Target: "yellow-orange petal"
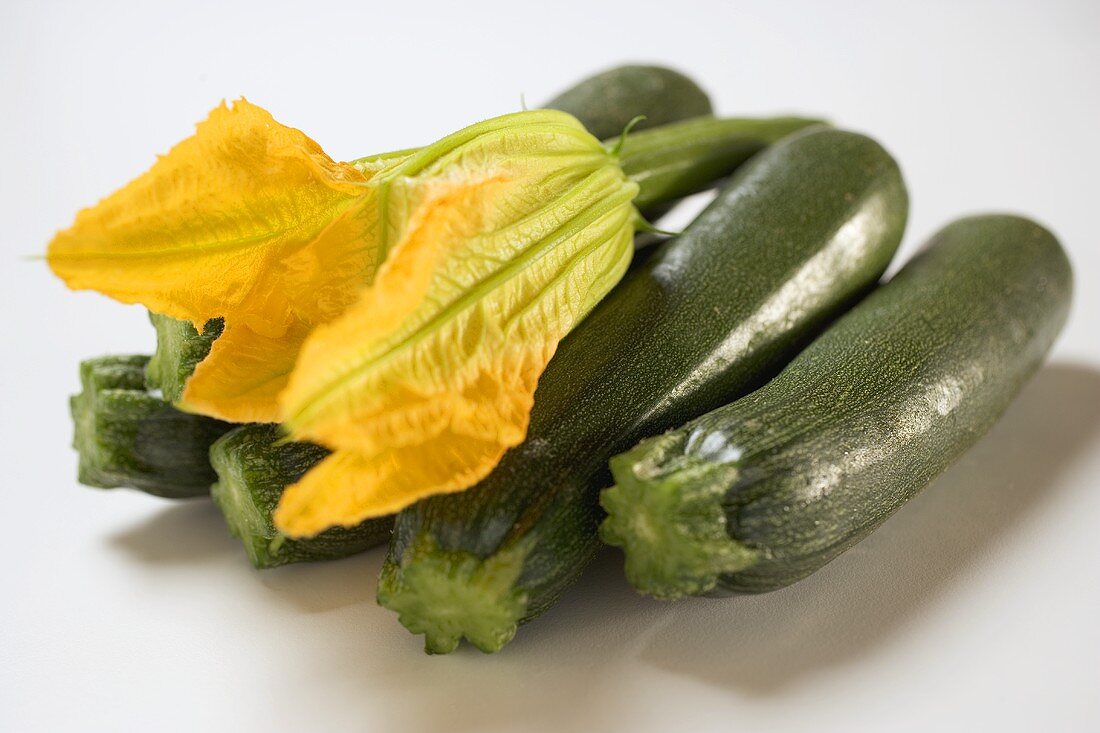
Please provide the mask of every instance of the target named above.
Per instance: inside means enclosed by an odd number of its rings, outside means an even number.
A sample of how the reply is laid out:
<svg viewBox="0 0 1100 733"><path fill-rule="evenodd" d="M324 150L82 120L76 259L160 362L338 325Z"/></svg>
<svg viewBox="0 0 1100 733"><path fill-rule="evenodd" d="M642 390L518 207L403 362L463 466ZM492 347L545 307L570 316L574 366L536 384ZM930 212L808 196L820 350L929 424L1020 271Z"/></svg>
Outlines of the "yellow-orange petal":
<svg viewBox="0 0 1100 733"><path fill-rule="evenodd" d="M559 115L511 134L463 145L411 176L395 178L387 193L390 208L397 205L402 224L389 226L397 241L373 283L343 315L309 335L283 396L284 420L295 438L314 440L337 450L326 468L319 467L286 492L277 520L281 530L297 537L321 529L319 521L346 525L407 505L424 496L467 488L492 470L506 449L523 441L537 380L560 340L620 278L632 256L632 199L636 190L593 138L581 136Z"/></svg>
<svg viewBox="0 0 1100 733"><path fill-rule="evenodd" d="M278 396L285 387L294 365L298 350L311 328L300 320L288 325L282 336L272 338L257 333L244 324L229 324L212 346L209 354L199 363L186 383L180 402L181 408L232 422L278 422L280 418Z"/></svg>
<svg viewBox="0 0 1100 733"><path fill-rule="evenodd" d="M191 137L175 146L145 173L92 208L80 211L72 228L57 234L47 250L50 267L73 289L94 289L126 303L140 303L155 312L200 324L213 317L224 317L227 332L190 382L188 406L205 414L236 419L278 419L275 398L309 327L335 317L356 299L359 290L372 279L378 264L377 188L367 184L375 174L401 162L409 153L376 156L354 164L336 163L302 132L277 123L268 112L243 100L216 108ZM255 374L257 344L263 341L263 362Z"/></svg>
<svg viewBox="0 0 1100 733"><path fill-rule="evenodd" d="M123 302L140 303L156 312L198 323L217 316L231 317L238 306L254 295L275 262L307 245L362 197L366 176L353 166L332 162L314 141L295 129L278 124L266 111L241 99L231 107L223 103L198 125L195 134L158 159L150 170L93 207L80 211L73 226L55 237L48 248L48 262L58 276L74 289L95 289ZM282 324L286 313L250 313L255 323Z"/></svg>
<svg viewBox="0 0 1100 733"><path fill-rule="evenodd" d="M497 462L504 452L498 444L458 435L450 444L452 450L431 463L424 462L419 447L391 449L369 457L348 450L337 450L305 474L301 480L285 491L274 516L275 525L290 537L310 537L332 526L353 526L364 520L397 512L413 501L433 494L460 491L477 482L478 476L470 465L469 456L476 455Z"/></svg>

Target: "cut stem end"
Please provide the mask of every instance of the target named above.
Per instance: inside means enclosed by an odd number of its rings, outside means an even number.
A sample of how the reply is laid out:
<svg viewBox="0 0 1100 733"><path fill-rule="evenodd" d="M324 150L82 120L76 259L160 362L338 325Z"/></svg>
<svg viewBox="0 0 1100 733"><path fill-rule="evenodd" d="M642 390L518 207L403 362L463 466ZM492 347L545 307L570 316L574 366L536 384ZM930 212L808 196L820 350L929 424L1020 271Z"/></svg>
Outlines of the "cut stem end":
<svg viewBox="0 0 1100 733"><path fill-rule="evenodd" d="M379 581L378 604L398 613L400 621L411 633L425 635L425 651L430 654L445 654L454 651L463 637L482 651L489 653L498 651L512 639L527 610L527 593L515 586L527 551L522 547L515 547L484 559L469 553L442 549L427 536L421 535L396 563L387 564Z"/></svg>
<svg viewBox="0 0 1100 733"><path fill-rule="evenodd" d="M625 572L630 583L640 592L662 599L674 599L689 595L700 595L713 589L722 574L742 570L756 562L759 553L728 536L723 498L739 474L736 464L716 462L681 453L671 445L679 438L668 434L644 442L629 452L612 459L611 464L615 485L601 493L601 504L608 514L600 528L600 536L605 543L621 547L625 555Z"/></svg>

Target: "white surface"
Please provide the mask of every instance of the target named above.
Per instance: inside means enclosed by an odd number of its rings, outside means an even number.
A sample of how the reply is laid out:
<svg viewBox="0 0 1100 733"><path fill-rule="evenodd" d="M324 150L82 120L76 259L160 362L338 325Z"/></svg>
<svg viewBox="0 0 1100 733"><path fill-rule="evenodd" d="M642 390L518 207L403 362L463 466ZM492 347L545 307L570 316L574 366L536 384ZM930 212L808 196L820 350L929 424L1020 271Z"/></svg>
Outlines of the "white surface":
<svg viewBox="0 0 1100 733"><path fill-rule="evenodd" d="M244 10L225 2L51 3L0 4L0 293L6 318L0 367L4 526L0 541L0 730L255 730L376 731L633 730L1100 730L1097 681L1100 598L1100 352L1095 321L1098 311L1097 173L1100 169L1100 5L1094 2L998 3L700 3L392 3L264 2ZM173 505L130 492L102 493L76 486L65 395L77 388L76 364L83 357L112 351L148 351L153 339L142 312L91 294L69 295L32 256L77 212L142 171L222 98L244 95L311 135L338 159L421 143L482 117L518 108L521 92L534 104L596 68L631 59L664 60L697 75L725 113L814 112L874 134L901 159L914 202L904 253L952 216L989 208L1025 211L1054 227L1070 250L1079 283L1073 318L1051 361L991 435L957 466L856 549L796 587L762 597L663 604L636 597L622 580L618 556L606 554L559 605L493 658L470 650L434 659L372 598L380 552L330 564L255 573L206 502Z"/></svg>

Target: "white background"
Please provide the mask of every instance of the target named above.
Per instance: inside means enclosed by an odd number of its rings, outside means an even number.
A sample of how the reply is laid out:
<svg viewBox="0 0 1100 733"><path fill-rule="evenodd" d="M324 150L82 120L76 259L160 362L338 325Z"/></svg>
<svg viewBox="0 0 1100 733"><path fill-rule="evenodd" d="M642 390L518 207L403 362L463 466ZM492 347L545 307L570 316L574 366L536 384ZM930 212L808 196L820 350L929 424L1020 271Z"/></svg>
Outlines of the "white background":
<svg viewBox="0 0 1100 733"><path fill-rule="evenodd" d="M1100 730L1100 460L1099 227L1100 4L1094 2L691 2L370 2L263 2L247 8L226 2L59 3L3 1L0 11L0 294L4 316L0 411L3 479L0 544L0 730L623 731L709 730ZM222 99L244 95L313 137L338 159L424 143L475 120L518 108L521 92L532 105L592 71L626 60L664 60L697 76L725 114L805 112L874 134L900 159L914 202L903 256L948 218L979 210L1016 210L1043 220L1061 236L1076 266L1078 289L1072 319L1052 358L991 435L871 538L805 582L768 596L665 604L636 597L622 579L619 556L607 552L560 604L495 657L468 649L435 659L372 599L381 551L334 563L255 573L208 502L170 504L129 491L101 492L77 486L66 405L81 357L151 349L153 335L141 312L90 294L68 294L34 256L75 213L144 170Z"/></svg>

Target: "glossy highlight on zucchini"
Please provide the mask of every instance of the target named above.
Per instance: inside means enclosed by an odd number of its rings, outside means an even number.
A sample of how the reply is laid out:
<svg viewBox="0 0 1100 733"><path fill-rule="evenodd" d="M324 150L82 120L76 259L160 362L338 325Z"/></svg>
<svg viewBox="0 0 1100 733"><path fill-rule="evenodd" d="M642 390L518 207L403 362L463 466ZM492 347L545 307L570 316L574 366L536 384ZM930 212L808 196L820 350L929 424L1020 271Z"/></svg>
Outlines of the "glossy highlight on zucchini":
<svg viewBox="0 0 1100 733"><path fill-rule="evenodd" d="M767 149L742 168L684 234L664 244L634 271L563 341L540 381L526 441L509 452L489 477L465 493L428 498L399 514L377 596L413 633L424 633L427 652L446 653L464 637L484 651L496 651L511 639L519 624L545 611L578 576L598 547L599 490L610 483L606 460L644 437L668 429L748 392L775 374L816 332L865 293L884 271L900 240L907 216L907 194L895 161L874 140L850 132L821 128L796 134Z"/></svg>
<svg viewBox="0 0 1100 733"><path fill-rule="evenodd" d="M131 487L164 498L184 498L207 495L216 477L208 461L208 450L212 443L233 426L214 419L181 412L145 389L145 371L150 357L139 355L100 357L83 361L80 366L82 392L69 400L74 426L73 446L79 453L78 479L82 484L99 488Z"/></svg>
<svg viewBox="0 0 1100 733"><path fill-rule="evenodd" d="M608 516L601 528L602 539L625 550L627 578L639 591L665 599L714 592L759 592L780 588L808 576L865 537L962 454L993 425L1044 358L1068 316L1072 286L1071 266L1055 237L1033 221L1013 216L991 215L961 219L943 229L896 276L835 323L765 388L640 445L610 461L616 484L601 495Z"/></svg>
<svg viewBox="0 0 1100 733"><path fill-rule="evenodd" d="M338 559L358 553L388 541L393 522L392 516L368 520L352 528L333 528L306 540L294 540L281 536L274 527L272 515L285 488L328 454L325 449L310 443L287 441L277 425L255 424L238 427L221 437L210 449L210 461L217 475L217 481L211 489L212 497L221 510L232 534L241 540L252 564L261 570L291 563Z"/></svg>

